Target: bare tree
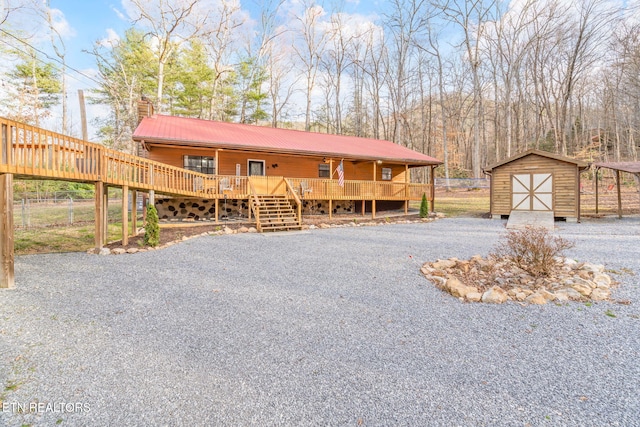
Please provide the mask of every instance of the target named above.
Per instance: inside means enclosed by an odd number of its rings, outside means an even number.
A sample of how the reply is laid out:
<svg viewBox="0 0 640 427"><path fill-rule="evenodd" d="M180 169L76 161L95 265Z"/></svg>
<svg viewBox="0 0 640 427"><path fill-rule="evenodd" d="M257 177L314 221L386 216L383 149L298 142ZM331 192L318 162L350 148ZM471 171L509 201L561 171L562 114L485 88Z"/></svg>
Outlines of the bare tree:
<svg viewBox="0 0 640 427"><path fill-rule="evenodd" d="M143 25L148 31L148 35L152 37L157 44L158 80L156 99L157 111L161 114L163 107L163 91L165 75L165 66L171 56L179 47L183 43L197 37L204 35L205 24L209 16L209 12L204 8L196 8L200 0L127 0L134 23Z"/></svg>
<svg viewBox="0 0 640 427"><path fill-rule="evenodd" d="M315 0L303 0L302 5L304 9L302 15L293 17L297 23L296 27L293 31L297 32L300 42L294 45L294 50L298 58L301 61L302 69L306 79L305 95L306 99L305 108L305 130L309 131L311 128L311 118L312 92L316 83L316 79L321 59L324 53L327 41L328 33L321 28L322 18L326 13L321 5L316 4Z"/></svg>
<svg viewBox="0 0 640 427"><path fill-rule="evenodd" d="M230 65L235 43L238 37L237 31L245 23L245 19L241 12L239 2L224 1L219 3L211 17L207 22L207 29L204 36L208 47L211 65L214 71L213 78L213 91L210 102L209 119L223 120L225 118L224 109L224 102L222 101L223 83L225 79L233 72L233 66Z"/></svg>
<svg viewBox="0 0 640 427"><path fill-rule="evenodd" d="M481 66L481 50L483 39L485 35L485 22L491 19L496 0L450 0L439 4L445 16L461 30L463 38L461 45L464 49L466 58L472 74L474 118L472 149L472 173L475 178L481 178L481 142L483 106L482 101Z"/></svg>
<svg viewBox="0 0 640 427"><path fill-rule="evenodd" d="M392 12L386 16L387 27L391 35L390 41L394 44L391 53L393 63L390 67L389 80L389 90L391 94L393 122L392 133L393 141L406 146L407 142L403 130L406 130L403 122L404 116L407 112L407 106L406 102L410 91L409 81L411 77L414 56L412 51L415 47L415 39L426 29L427 17L430 12L426 10L427 0L392 0Z"/></svg>

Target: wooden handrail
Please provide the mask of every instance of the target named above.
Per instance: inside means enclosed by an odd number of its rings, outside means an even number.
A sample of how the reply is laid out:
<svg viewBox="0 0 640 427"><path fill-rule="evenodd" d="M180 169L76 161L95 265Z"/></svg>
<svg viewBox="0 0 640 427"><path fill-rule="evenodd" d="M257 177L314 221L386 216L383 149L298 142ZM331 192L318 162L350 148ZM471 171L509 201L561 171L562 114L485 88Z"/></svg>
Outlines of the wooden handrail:
<svg viewBox="0 0 640 427"><path fill-rule="evenodd" d="M294 188L289 180L285 178L282 179L285 183L289 196L293 198L296 204L297 208L297 215L298 223L301 224L302 222L302 203L298 195L295 191Z"/></svg>
<svg viewBox="0 0 640 427"><path fill-rule="evenodd" d="M100 182L117 186L127 185L130 189L147 190L154 190L159 193L192 196L202 195L194 185L195 179L207 179L207 175L191 171L115 150L93 143L56 133L4 118L0 118L0 173L10 173L20 176L31 176L40 178L61 179L84 182Z"/></svg>

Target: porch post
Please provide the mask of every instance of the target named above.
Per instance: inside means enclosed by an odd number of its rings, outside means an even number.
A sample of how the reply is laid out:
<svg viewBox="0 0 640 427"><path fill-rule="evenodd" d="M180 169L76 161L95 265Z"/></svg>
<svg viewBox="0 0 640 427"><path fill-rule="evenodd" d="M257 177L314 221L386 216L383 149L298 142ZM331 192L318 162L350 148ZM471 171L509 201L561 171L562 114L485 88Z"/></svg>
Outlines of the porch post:
<svg viewBox="0 0 640 427"><path fill-rule="evenodd" d="M595 193L595 213L597 216L598 212L599 199L598 186L598 176L599 168L596 167L594 173Z"/></svg>
<svg viewBox="0 0 640 427"><path fill-rule="evenodd" d="M405 197L404 212L406 216L408 214L409 202L409 168L408 164L405 164Z"/></svg>
<svg viewBox="0 0 640 427"><path fill-rule="evenodd" d="M372 211L371 215L372 219L375 219L376 209L376 185L377 165L377 161L373 161L373 188L372 207Z"/></svg>
<svg viewBox="0 0 640 427"><path fill-rule="evenodd" d="M105 184L98 180L95 184L95 234L94 238L95 244L95 249L97 250L101 249L104 245L104 232L105 228L104 221L105 216L104 213L105 208L104 203L104 196Z"/></svg>
<svg viewBox="0 0 640 427"><path fill-rule="evenodd" d="M618 217L622 219L622 213L621 192L620 171L616 169L616 175L617 191L618 211Z"/></svg>
<svg viewBox="0 0 640 427"><path fill-rule="evenodd" d="M15 284L14 267L14 229L13 206L13 174L0 174L0 201L2 216L0 227L0 288L13 288Z"/></svg>
<svg viewBox="0 0 640 427"><path fill-rule="evenodd" d="M103 211L103 228L104 226L103 235L103 241L106 245L108 238L108 187L105 183L104 187L103 200L104 200L103 205L104 206Z"/></svg>
<svg viewBox="0 0 640 427"><path fill-rule="evenodd" d="M136 236L138 235L137 230L137 190L133 189L135 190L132 190L131 199L132 208L131 209L131 228L132 236Z"/></svg>
<svg viewBox="0 0 640 427"><path fill-rule="evenodd" d="M122 190L122 245L125 246L128 244L129 227L128 214L128 206L129 196L128 198L129 189L127 185L123 185Z"/></svg>
<svg viewBox="0 0 640 427"><path fill-rule="evenodd" d="M328 183L329 211L329 219L332 219L332 196L333 182ZM331 158L329 159L330 173L330 180L333 181L333 174L334 170L333 169L333 159Z"/></svg>
<svg viewBox="0 0 640 427"><path fill-rule="evenodd" d="M430 195L431 197L431 202L430 204L431 208L431 212L434 213L435 211L435 187L434 172L435 166L430 166L429 181L430 179L431 187Z"/></svg>

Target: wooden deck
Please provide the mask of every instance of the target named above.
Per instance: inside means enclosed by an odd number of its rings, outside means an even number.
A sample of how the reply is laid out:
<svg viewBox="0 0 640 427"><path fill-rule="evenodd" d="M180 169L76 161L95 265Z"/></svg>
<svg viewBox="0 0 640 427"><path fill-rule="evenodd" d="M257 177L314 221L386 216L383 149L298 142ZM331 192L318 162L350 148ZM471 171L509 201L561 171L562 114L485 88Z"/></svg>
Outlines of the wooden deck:
<svg viewBox="0 0 640 427"><path fill-rule="evenodd" d="M104 244L106 233L106 208L108 187L123 188L123 244L127 242L129 193L131 189L134 209L136 191L148 192L152 201L156 193L184 197L197 197L211 199L251 199L253 207L260 206L259 196L284 196L289 199L296 210L296 216L301 220L301 200L328 200L330 205L333 201L352 200L372 202L372 216L375 216L375 200L391 200L404 201L406 210L410 201L421 200L424 193L431 202L434 198L433 185L386 181L345 180L343 186L339 185L337 179L289 178L280 176L254 176L206 175L108 148L103 146L0 117L0 201L2 205L3 221L0 225L0 269L0 287L7 287L13 283L13 178L26 179L50 179L91 183L95 185L96 223L95 246L100 249Z"/></svg>

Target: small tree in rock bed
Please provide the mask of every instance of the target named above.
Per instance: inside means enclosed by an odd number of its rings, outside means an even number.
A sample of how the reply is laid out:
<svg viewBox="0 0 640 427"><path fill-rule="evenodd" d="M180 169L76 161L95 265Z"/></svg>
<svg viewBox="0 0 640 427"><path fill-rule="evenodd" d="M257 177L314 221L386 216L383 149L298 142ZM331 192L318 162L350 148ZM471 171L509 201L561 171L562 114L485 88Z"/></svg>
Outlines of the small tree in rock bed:
<svg viewBox="0 0 640 427"><path fill-rule="evenodd" d="M145 227L144 244L153 247L157 246L159 244L160 240L159 217L155 206L150 204L147 208L147 214Z"/></svg>
<svg viewBox="0 0 640 427"><path fill-rule="evenodd" d="M506 259L512 262L520 268L535 276L550 276L559 265L555 258L563 256L565 250L574 247L574 243L560 237L551 235L549 231L543 227L536 227L528 226L522 230L512 230L502 237L491 256L500 259Z"/></svg>
<svg viewBox="0 0 640 427"><path fill-rule="evenodd" d="M420 209L420 217L423 218L427 218L429 214L428 207L428 202L426 196L427 195L423 193Z"/></svg>

